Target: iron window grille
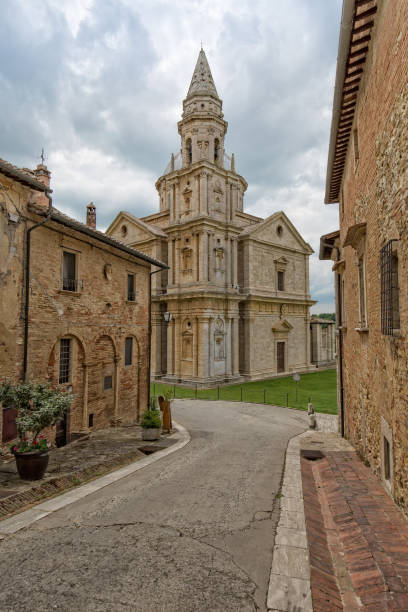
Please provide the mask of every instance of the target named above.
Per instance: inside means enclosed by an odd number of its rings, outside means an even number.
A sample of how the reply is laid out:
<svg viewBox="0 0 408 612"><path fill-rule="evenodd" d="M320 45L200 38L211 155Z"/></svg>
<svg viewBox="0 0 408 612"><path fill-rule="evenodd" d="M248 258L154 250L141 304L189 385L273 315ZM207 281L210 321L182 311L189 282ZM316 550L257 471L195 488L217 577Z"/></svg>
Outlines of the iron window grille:
<svg viewBox="0 0 408 612"><path fill-rule="evenodd" d="M393 253L393 243L397 241L393 239L388 242L381 248L380 253L381 283L381 330L383 335L393 335L394 331L399 328L399 308L398 263L397 257Z"/></svg>
<svg viewBox="0 0 408 612"><path fill-rule="evenodd" d="M63 279L63 290L67 291L78 292L83 289L83 281L78 279L64 278Z"/></svg>
<svg viewBox="0 0 408 612"><path fill-rule="evenodd" d="M61 384L69 382L70 374L70 368L71 346L71 339L60 339L60 349L59 372L59 383Z"/></svg>
<svg viewBox="0 0 408 612"><path fill-rule="evenodd" d="M125 340L125 366L133 364L132 363L133 343L133 338L128 336Z"/></svg>
<svg viewBox="0 0 408 612"><path fill-rule="evenodd" d="M133 274L128 274L127 295L127 300L130 301L135 301L135 278Z"/></svg>

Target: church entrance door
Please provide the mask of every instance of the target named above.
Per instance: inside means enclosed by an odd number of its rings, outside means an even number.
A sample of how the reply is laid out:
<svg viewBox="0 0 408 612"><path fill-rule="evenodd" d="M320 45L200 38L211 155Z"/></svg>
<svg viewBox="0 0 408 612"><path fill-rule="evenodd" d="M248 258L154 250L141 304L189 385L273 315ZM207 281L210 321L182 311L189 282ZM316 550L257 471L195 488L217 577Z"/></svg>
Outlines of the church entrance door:
<svg viewBox="0 0 408 612"><path fill-rule="evenodd" d="M285 371L285 342L277 342L277 372L280 373Z"/></svg>

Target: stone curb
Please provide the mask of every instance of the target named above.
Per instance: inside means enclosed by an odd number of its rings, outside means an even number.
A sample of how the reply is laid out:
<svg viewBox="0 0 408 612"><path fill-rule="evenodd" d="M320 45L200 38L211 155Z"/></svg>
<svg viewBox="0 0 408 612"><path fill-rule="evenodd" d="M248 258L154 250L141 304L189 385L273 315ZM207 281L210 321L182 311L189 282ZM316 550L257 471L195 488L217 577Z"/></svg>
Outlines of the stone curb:
<svg viewBox="0 0 408 612"><path fill-rule="evenodd" d="M302 610L302 612L313 612L310 584L310 569L303 500L300 458L300 443L302 438L309 435L309 430L290 439L287 447L284 478L281 493L281 512L276 534L272 565L267 598L267 612L288 612L294 610Z"/></svg>
<svg viewBox="0 0 408 612"><path fill-rule="evenodd" d="M0 521L0 539L3 539L6 535L10 535L30 525L44 517L93 493L119 480L136 472L141 469L186 446L191 441L191 436L185 428L173 420L173 425L181 436L182 439L171 446L167 448L145 457L89 482L76 488L37 505L29 510L23 511L15 516Z"/></svg>

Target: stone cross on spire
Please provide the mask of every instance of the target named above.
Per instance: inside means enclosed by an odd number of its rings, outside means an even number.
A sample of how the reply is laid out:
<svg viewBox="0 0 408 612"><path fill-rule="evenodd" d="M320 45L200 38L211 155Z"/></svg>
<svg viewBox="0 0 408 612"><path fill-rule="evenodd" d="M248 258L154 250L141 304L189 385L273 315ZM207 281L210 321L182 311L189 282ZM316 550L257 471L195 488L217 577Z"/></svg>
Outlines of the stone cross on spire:
<svg viewBox="0 0 408 612"><path fill-rule="evenodd" d="M219 99L218 95L211 72L204 50L201 48L188 92L186 100L196 95L209 95L218 99Z"/></svg>

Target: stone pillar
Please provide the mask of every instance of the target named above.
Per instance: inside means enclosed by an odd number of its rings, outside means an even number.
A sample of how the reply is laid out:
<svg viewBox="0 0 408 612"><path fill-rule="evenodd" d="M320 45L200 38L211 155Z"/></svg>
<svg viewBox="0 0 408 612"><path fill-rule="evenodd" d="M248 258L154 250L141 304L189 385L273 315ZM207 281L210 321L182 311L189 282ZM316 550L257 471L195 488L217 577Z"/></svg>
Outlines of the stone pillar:
<svg viewBox="0 0 408 612"><path fill-rule="evenodd" d="M305 293L308 297L310 295L309 278L309 256L307 255L305 255Z"/></svg>
<svg viewBox="0 0 408 612"><path fill-rule="evenodd" d="M168 273L168 285L172 285L173 283L173 273L174 273L173 269L174 265L173 256L173 243L174 243L173 239L169 239L167 245L168 243L168 264L170 268L169 272Z"/></svg>
<svg viewBox="0 0 408 612"><path fill-rule="evenodd" d="M167 191L167 197L169 197L169 209L170 223L173 223L175 219L174 218L174 212L173 193L173 188L171 184L167 184L168 193Z"/></svg>
<svg viewBox="0 0 408 612"><path fill-rule="evenodd" d="M171 377L174 373L174 362L173 357L174 347L173 343L174 337L174 320L172 319L167 325L167 375Z"/></svg>
<svg viewBox="0 0 408 612"><path fill-rule="evenodd" d="M232 329L233 319L225 316L225 328L226 332L225 343L225 372L228 377L231 377L232 373L232 363L233 359L232 346Z"/></svg>
<svg viewBox="0 0 408 612"><path fill-rule="evenodd" d="M201 233L198 232L194 233L195 244L194 257L194 267L193 278L195 282L199 282L200 278L200 234Z"/></svg>
<svg viewBox="0 0 408 612"><path fill-rule="evenodd" d="M173 185L174 201L174 217L177 221L180 217L180 192L179 183L177 179L177 182Z"/></svg>
<svg viewBox="0 0 408 612"><path fill-rule="evenodd" d="M211 233L208 233L208 281L211 282L214 280L214 263L213 258L214 254L213 252L214 246L213 241L213 237Z"/></svg>
<svg viewBox="0 0 408 612"><path fill-rule="evenodd" d="M207 355L208 367L208 375L210 378L214 375L214 340L212 330L212 324L213 318L210 317L208 324L208 351Z"/></svg>
<svg viewBox="0 0 408 612"><path fill-rule="evenodd" d="M114 416L113 420L115 425L119 424L121 420L120 416L119 397L119 358L115 356L114 361L115 366L114 375Z"/></svg>
<svg viewBox="0 0 408 612"><path fill-rule="evenodd" d="M306 357L305 362L308 367L311 363L311 337L310 320L309 316L305 316L306 336Z"/></svg>
<svg viewBox="0 0 408 612"><path fill-rule="evenodd" d="M225 261L224 264L224 281L226 286L229 287L231 283L231 272L230 268L231 264L230 247L230 241L228 235L225 235L224 248Z"/></svg>
<svg viewBox="0 0 408 612"><path fill-rule="evenodd" d="M179 286L180 282L180 238L176 238L174 242L174 284Z"/></svg>
<svg viewBox="0 0 408 612"><path fill-rule="evenodd" d="M192 375L194 378L198 378L199 368L199 360L200 348L199 327L200 329L199 322L199 318L195 316L194 321L194 332L193 361Z"/></svg>
<svg viewBox="0 0 408 612"><path fill-rule="evenodd" d="M238 286L238 241L236 237L235 239L234 237L232 246L233 248L233 274L232 283L235 287Z"/></svg>
<svg viewBox="0 0 408 612"><path fill-rule="evenodd" d="M208 372L209 340L209 317L200 317L198 320L200 331L199 336L198 359L198 377L201 379L205 379L209 376Z"/></svg>
<svg viewBox="0 0 408 612"><path fill-rule="evenodd" d="M88 416L88 386L89 372L89 368L88 364L84 362L82 365L83 369L83 402L82 419L82 423L81 432L85 433L89 431Z"/></svg>
<svg viewBox="0 0 408 612"><path fill-rule="evenodd" d="M232 374L235 376L239 376L239 348L240 350L239 343L239 317L238 315L233 319L232 326L233 331L232 338L233 363L232 370Z"/></svg>
<svg viewBox="0 0 408 612"><path fill-rule="evenodd" d="M175 318L174 333L174 374L177 378L181 378L181 316L177 315Z"/></svg>

